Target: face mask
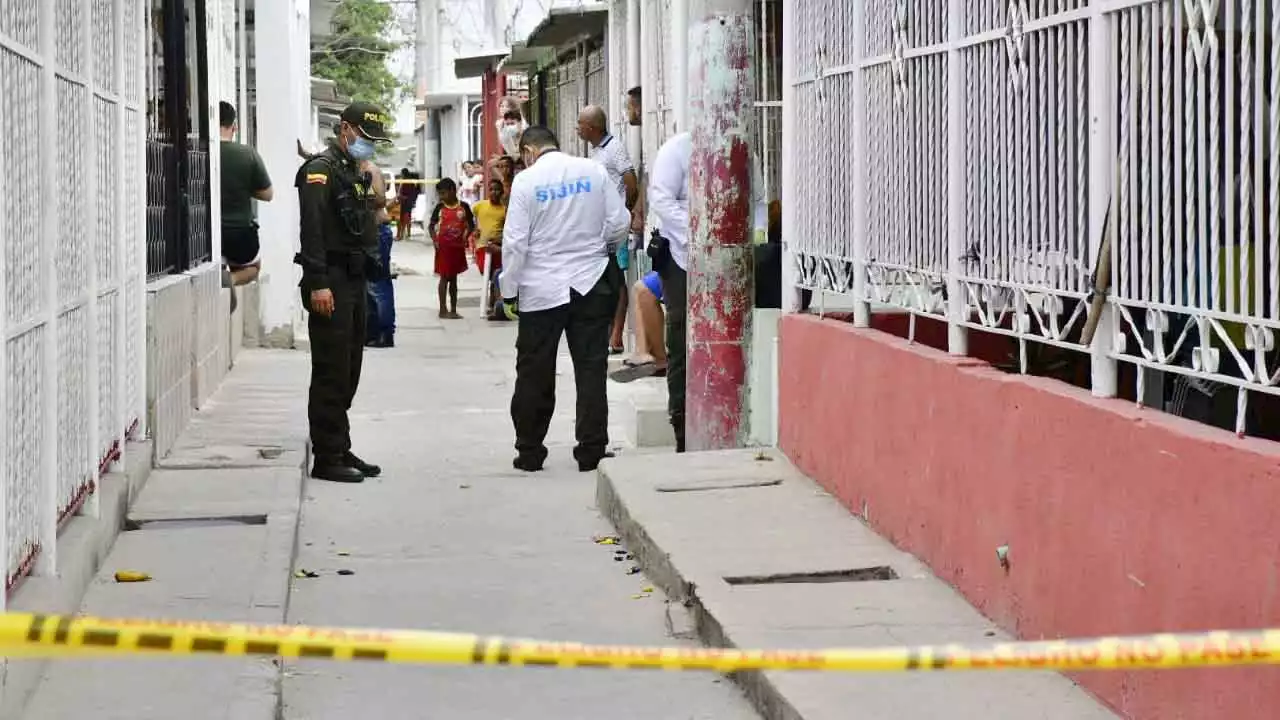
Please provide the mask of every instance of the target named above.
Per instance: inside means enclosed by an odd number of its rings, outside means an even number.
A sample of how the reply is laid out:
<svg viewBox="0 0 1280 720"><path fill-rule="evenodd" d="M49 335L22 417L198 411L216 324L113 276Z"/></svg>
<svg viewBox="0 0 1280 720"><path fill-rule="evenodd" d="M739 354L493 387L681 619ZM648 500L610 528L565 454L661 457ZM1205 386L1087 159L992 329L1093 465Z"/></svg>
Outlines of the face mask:
<svg viewBox="0 0 1280 720"><path fill-rule="evenodd" d="M366 138L362 137L357 137L354 141L348 144L347 152L354 160L361 161L367 160L373 157L375 150L374 144Z"/></svg>
<svg viewBox="0 0 1280 720"><path fill-rule="evenodd" d="M500 122L499 127L499 135L501 144L508 155L516 155L518 151L518 143L522 130L520 124L507 124L504 122Z"/></svg>

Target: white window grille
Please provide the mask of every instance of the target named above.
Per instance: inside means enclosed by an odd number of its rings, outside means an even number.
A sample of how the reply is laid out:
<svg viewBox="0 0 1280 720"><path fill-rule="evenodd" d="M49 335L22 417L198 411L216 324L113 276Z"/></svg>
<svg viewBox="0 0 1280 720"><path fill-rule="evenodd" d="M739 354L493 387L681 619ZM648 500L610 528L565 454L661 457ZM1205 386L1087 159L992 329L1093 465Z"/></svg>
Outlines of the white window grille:
<svg viewBox="0 0 1280 720"><path fill-rule="evenodd" d="M33 140L16 153L11 144L0 146L0 316L5 328L5 351L0 354L0 413L7 429L0 437L0 520L4 525L0 546L8 588L29 570L52 572L54 547L60 521L96 499L93 494L100 472L120 453L125 436L140 423L145 401L143 383L144 324L145 258L144 81L143 36L146 14L141 0L6 0L0 14L0 90L9 101L0 110L0 120L12 134Z"/></svg>
<svg viewBox="0 0 1280 720"><path fill-rule="evenodd" d="M788 46L789 116L785 161L789 178L821 178L803 191L813 199L786 229L798 285L851 296L862 322L873 303L948 321L953 352L964 352L964 330L1000 333L1016 339L1025 372L1029 343L1094 353L1092 388L1099 396L1116 394L1116 361L1136 364L1139 401L1164 403L1143 385L1167 372L1203 387L1237 389L1236 430L1246 431L1249 393L1279 394L1280 362L1274 342L1280 315L1280 8L1260 0L1055 0L797 0ZM1108 216L1112 222L1109 268L1113 280L1091 348L1080 341Z"/></svg>

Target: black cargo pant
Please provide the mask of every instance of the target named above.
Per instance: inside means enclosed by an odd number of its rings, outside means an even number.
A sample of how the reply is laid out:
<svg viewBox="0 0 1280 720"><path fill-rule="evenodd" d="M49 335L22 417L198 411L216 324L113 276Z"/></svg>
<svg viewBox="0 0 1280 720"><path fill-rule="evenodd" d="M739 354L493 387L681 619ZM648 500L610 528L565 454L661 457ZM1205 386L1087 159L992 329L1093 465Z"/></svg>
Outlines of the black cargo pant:
<svg viewBox="0 0 1280 720"><path fill-rule="evenodd" d="M358 386L366 337L367 287L365 278L347 274L341 268L331 267L329 271L331 289L334 299L334 313L328 318L311 312L310 291L302 290L303 307L309 312L308 325L310 337L312 368L308 405L308 415L313 453L317 459L337 459L351 449L350 428L348 414Z"/></svg>
<svg viewBox="0 0 1280 720"><path fill-rule="evenodd" d="M686 345L687 333L686 319L687 311L687 273L672 260L668 260L660 273L663 283L663 295L666 323L668 409L677 444L677 452L685 452L686 367L687 363Z"/></svg>
<svg viewBox="0 0 1280 720"><path fill-rule="evenodd" d="M574 370L576 389L576 441L574 457L580 461L598 460L604 456L608 443L608 407L607 392L608 342L617 302L613 273L606 270L593 288L584 295L572 290L569 303L552 309L520 313L517 337L516 380L510 410L516 436L515 448L521 457L540 464L547 457L547 449L544 443L555 408L556 363L561 334L566 336Z"/></svg>

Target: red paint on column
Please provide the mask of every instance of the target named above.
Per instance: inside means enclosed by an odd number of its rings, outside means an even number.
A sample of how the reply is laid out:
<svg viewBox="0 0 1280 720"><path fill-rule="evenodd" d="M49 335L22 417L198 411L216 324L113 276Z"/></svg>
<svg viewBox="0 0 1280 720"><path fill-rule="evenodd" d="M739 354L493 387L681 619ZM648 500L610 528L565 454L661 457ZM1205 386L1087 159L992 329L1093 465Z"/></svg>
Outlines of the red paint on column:
<svg viewBox="0 0 1280 720"><path fill-rule="evenodd" d="M499 108L501 99L505 96L507 87L505 74L499 73L496 69L490 68L482 75L481 143L481 157L477 159L484 163L501 152L500 143L497 130L497 123L500 119ZM488 197L488 183L481 183L482 196Z"/></svg>
<svg viewBox="0 0 1280 720"><path fill-rule="evenodd" d="M749 1L733 11L695 19L692 28L688 117L693 146L690 170L690 230L688 302L688 363L686 393L686 437L689 450L710 450L744 446L746 437L747 372L753 299L751 159L751 135L754 131L754 89L752 76L753 20Z"/></svg>

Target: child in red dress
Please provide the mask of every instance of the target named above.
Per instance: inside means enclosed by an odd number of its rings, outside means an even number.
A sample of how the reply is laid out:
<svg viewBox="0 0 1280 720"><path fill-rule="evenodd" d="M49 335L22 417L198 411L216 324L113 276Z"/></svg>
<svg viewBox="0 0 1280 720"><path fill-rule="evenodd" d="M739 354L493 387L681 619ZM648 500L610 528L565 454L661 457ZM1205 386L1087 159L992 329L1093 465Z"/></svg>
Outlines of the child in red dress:
<svg viewBox="0 0 1280 720"><path fill-rule="evenodd" d="M457 319L461 317L457 311L457 277L467 270L467 240L475 230L476 224L470 207L457 199L457 187L452 179L443 178L435 186L440 201L431 212L428 230L435 246L435 272L439 277L438 294L440 311L439 316L446 319ZM446 294L450 302L446 310Z"/></svg>

